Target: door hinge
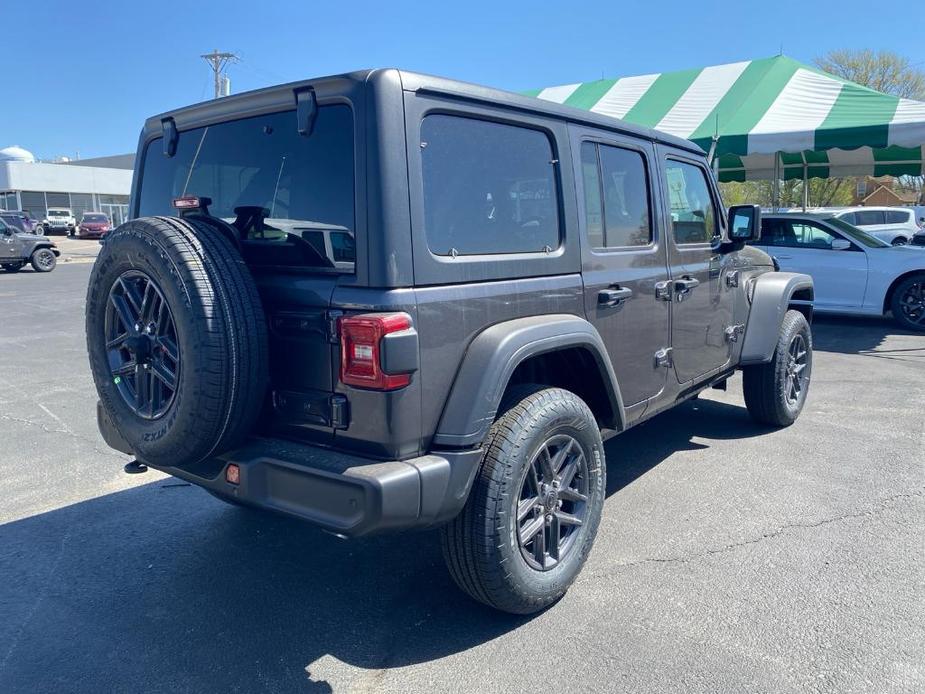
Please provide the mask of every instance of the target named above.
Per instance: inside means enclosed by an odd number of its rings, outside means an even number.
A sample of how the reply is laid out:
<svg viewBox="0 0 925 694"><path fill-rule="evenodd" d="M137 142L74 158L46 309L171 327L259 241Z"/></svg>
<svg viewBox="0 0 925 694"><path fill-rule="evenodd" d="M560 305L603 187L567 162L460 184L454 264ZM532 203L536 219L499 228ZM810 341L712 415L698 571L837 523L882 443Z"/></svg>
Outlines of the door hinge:
<svg viewBox="0 0 925 694"><path fill-rule="evenodd" d="M657 299L670 302L672 299L672 285L671 281L661 281L654 284L656 300Z"/></svg>
<svg viewBox="0 0 925 694"><path fill-rule="evenodd" d="M326 317L327 322L328 342L332 344L338 344L339 340L338 319L343 315L343 311L333 310L327 312Z"/></svg>
<svg viewBox="0 0 925 694"><path fill-rule="evenodd" d="M672 357L673 349L669 347L660 349L654 354L655 367L671 367L673 364L673 359Z"/></svg>
<svg viewBox="0 0 925 694"><path fill-rule="evenodd" d="M724 331L727 342L737 342L740 334L744 333L745 325L743 324L735 324L737 325L728 326Z"/></svg>

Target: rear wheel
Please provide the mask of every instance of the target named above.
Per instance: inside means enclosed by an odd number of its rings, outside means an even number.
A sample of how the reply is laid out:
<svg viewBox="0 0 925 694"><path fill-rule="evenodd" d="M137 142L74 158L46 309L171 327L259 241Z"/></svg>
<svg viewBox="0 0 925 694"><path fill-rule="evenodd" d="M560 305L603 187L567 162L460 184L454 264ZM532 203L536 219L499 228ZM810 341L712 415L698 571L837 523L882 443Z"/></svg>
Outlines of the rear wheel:
<svg viewBox="0 0 925 694"><path fill-rule="evenodd" d="M894 319L903 327L915 331L925 331L925 273L913 275L902 281L894 290L891 301L891 308Z"/></svg>
<svg viewBox="0 0 925 694"><path fill-rule="evenodd" d="M891 246L902 246L907 244L907 238L900 236L895 238L891 242Z"/></svg>
<svg viewBox="0 0 925 694"><path fill-rule="evenodd" d="M808 392L812 368L812 336L809 324L803 314L795 310L788 310L783 319L774 355L769 363L750 366L743 368L743 383L746 406L752 417L760 423L781 427L789 426L797 419L804 405Z"/></svg>
<svg viewBox="0 0 925 694"><path fill-rule="evenodd" d="M255 283L236 248L211 226L198 221L159 217L136 219L109 233L93 268L87 294L86 329L91 368L102 405L113 424L141 461L161 466L183 466L220 453L238 445L250 432L263 405L267 384L267 326Z"/></svg>
<svg viewBox="0 0 925 694"><path fill-rule="evenodd" d="M48 248L39 248L33 252L30 260L31 264L35 271L40 272L50 272L56 267L57 259L53 251Z"/></svg>
<svg viewBox="0 0 925 694"><path fill-rule="evenodd" d="M562 597L580 571L593 545L603 506L606 473L600 430L588 406L576 395L563 389L534 387L521 393L493 424L487 437L481 466L463 512L442 530L442 548L449 571L460 588L477 600L501 611L523 614L540 611Z"/></svg>

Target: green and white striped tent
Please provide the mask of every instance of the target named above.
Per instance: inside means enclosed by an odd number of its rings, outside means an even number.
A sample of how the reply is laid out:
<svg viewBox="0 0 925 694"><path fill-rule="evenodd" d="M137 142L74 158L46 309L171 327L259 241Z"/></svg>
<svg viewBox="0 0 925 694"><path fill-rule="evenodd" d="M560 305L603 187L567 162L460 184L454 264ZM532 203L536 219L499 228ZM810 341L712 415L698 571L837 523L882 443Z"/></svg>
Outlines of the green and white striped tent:
<svg viewBox="0 0 925 694"><path fill-rule="evenodd" d="M922 175L925 144L925 103L886 95L827 74L784 56L686 70L550 87L529 92L533 96L607 115L693 140L714 156L720 180L781 179L859 175Z"/></svg>

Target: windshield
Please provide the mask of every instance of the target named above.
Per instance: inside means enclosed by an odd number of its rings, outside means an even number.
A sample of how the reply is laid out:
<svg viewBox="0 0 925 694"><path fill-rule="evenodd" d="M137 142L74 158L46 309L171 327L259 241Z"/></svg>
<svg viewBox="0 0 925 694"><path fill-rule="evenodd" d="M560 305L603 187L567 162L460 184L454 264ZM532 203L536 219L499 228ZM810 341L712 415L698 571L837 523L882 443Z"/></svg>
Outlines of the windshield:
<svg viewBox="0 0 925 694"><path fill-rule="evenodd" d="M148 144L142 170L138 215L175 215L171 200L183 196L210 197L209 213L237 227L246 261L254 265L313 267L352 272L354 261L354 155L352 110L344 104L320 107L311 137L299 135L294 110L221 123L179 133L175 156L165 158L160 137ZM339 243L317 243L317 237L336 232L350 237L349 243L338 237Z"/></svg>
<svg viewBox="0 0 925 694"><path fill-rule="evenodd" d="M70 215L70 212L66 210L59 210L49 209L48 212L49 216L58 217L66 217Z"/></svg>
<svg viewBox="0 0 925 694"><path fill-rule="evenodd" d="M101 214L85 214L82 219L84 222L95 223L105 223L109 221L105 215Z"/></svg>
<svg viewBox="0 0 925 694"><path fill-rule="evenodd" d="M830 224L838 229L851 239L862 245L873 248L888 247L891 245L838 218L833 217L827 220Z"/></svg>

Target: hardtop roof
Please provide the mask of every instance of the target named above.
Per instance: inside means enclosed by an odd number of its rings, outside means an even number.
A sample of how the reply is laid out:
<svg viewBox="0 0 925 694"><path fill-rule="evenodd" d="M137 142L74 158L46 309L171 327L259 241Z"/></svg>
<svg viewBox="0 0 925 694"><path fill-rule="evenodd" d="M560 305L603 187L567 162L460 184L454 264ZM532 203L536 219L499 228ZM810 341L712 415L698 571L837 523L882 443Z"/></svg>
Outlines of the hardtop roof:
<svg viewBox="0 0 925 694"><path fill-rule="evenodd" d="M162 119L172 117L178 120L177 126L183 129L180 120L194 119L199 115L215 117L220 113L230 116L237 110L246 110L249 105L266 101L269 96L286 93L298 88L342 81L367 84L374 88L386 88L392 77L397 76L403 90L412 92L431 93L459 99L491 104L524 112L614 131L649 141L662 143L701 155L705 152L693 142L649 128L631 124L615 118L502 90L451 79L391 68L362 70L287 83L245 92L176 109L152 116L146 120L145 130L149 132L159 127Z"/></svg>

